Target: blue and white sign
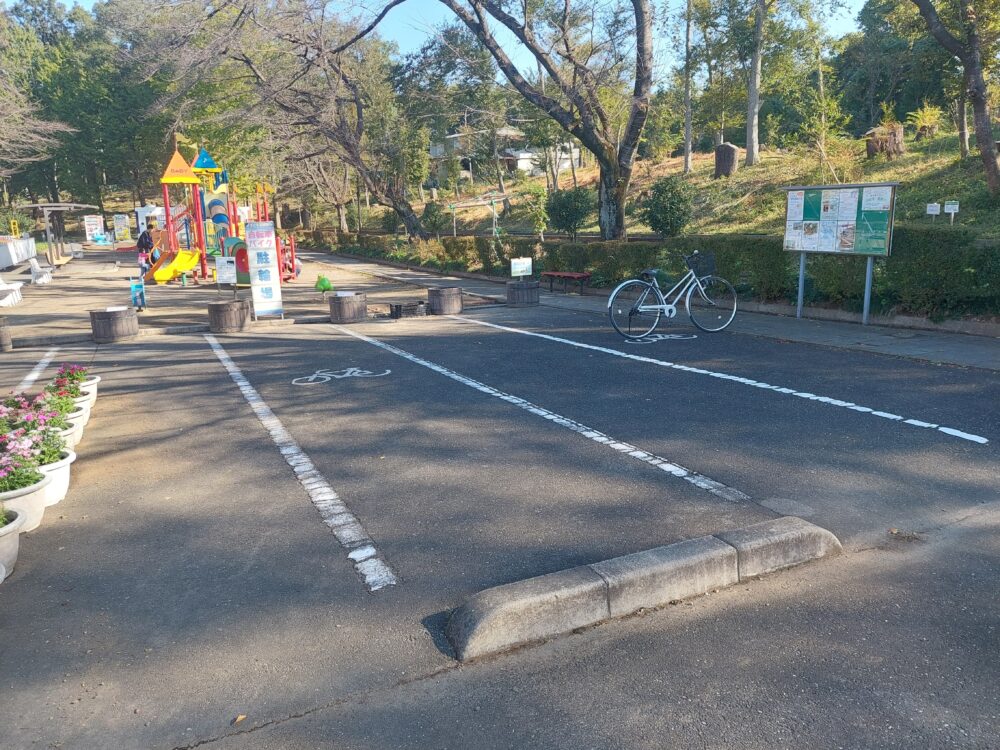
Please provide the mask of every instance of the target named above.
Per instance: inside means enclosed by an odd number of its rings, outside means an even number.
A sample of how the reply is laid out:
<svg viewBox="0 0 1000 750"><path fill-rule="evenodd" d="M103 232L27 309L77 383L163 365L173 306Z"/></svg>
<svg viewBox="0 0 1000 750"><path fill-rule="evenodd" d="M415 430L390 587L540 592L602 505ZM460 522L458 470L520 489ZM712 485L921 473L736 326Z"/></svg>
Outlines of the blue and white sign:
<svg viewBox="0 0 1000 750"><path fill-rule="evenodd" d="M511 258L511 276L514 277L532 276L532 257L523 257L521 258Z"/></svg>
<svg viewBox="0 0 1000 750"><path fill-rule="evenodd" d="M246 239L250 276L252 297L255 316L273 315L282 316L283 311L274 225L272 221L265 222L250 222L246 224Z"/></svg>

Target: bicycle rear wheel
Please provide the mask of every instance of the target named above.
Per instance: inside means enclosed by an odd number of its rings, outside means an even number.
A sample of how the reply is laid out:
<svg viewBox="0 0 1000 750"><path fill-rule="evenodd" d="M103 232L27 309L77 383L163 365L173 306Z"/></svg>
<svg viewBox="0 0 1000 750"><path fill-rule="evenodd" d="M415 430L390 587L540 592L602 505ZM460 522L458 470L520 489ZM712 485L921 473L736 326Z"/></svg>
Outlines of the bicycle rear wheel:
<svg viewBox="0 0 1000 750"><path fill-rule="evenodd" d="M706 276L700 279L700 285L694 282L689 289L686 299L686 306L689 317L696 327L707 332L718 332L727 327L735 317L737 306L737 298L735 290L729 282L717 276Z"/></svg>
<svg viewBox="0 0 1000 750"><path fill-rule="evenodd" d="M644 337L653 331L658 323L661 313L660 309L649 311L639 311L641 305L663 305L662 297L652 284L637 280L631 280L623 283L613 292L608 305L609 318L614 329L621 335L630 339L638 339Z"/></svg>

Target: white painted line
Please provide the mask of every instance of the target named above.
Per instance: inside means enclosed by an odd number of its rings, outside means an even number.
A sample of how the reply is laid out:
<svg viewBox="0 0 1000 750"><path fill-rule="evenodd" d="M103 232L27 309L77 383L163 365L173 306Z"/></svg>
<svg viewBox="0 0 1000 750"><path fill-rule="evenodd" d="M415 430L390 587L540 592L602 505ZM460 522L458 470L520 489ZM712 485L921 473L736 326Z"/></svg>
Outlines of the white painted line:
<svg viewBox="0 0 1000 750"><path fill-rule="evenodd" d="M213 335L203 334L206 340L262 424L268 431L273 441L302 484L325 524L330 528L343 547L348 550L348 556L371 592L399 583L389 566L380 559L374 544L359 522L307 456Z"/></svg>
<svg viewBox="0 0 1000 750"><path fill-rule="evenodd" d="M526 400L501 391L379 340L361 334L342 326L332 325L334 329L420 365L483 393L499 399L568 429L616 451L656 467L673 476L681 478L702 489L731 502L750 502L751 498L742 492L666 459L642 450L630 444L619 441L597 430L538 406Z"/></svg>
<svg viewBox="0 0 1000 750"><path fill-rule="evenodd" d="M29 390L55 357L59 350L59 347L48 350L35 366L25 377L17 387L15 392L23 392Z"/></svg>
<svg viewBox="0 0 1000 750"><path fill-rule="evenodd" d="M620 351L547 334L515 328L457 315L449 315L453 319L499 330L538 338L627 359L669 368L694 374L705 375L787 395L845 408L913 426L934 429L942 433L980 444L986 444L990 441L984 437L968 433L955 429L913 419L907 419L902 416L865 407L846 401L773 385L743 377L670 362Z"/></svg>

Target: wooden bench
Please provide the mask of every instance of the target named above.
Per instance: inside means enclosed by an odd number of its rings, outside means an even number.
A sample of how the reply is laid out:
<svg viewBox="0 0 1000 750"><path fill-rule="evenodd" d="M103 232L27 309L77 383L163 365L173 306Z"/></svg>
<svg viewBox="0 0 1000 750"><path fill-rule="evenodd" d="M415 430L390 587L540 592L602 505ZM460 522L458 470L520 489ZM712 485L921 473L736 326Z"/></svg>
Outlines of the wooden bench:
<svg viewBox="0 0 1000 750"><path fill-rule="evenodd" d="M569 282L579 283L580 287L580 294L583 294L584 287L591 277L590 273L551 271L544 271L539 275L543 278L548 278L550 285L550 292L553 291L554 280L559 279L563 281L563 288L566 292Z"/></svg>

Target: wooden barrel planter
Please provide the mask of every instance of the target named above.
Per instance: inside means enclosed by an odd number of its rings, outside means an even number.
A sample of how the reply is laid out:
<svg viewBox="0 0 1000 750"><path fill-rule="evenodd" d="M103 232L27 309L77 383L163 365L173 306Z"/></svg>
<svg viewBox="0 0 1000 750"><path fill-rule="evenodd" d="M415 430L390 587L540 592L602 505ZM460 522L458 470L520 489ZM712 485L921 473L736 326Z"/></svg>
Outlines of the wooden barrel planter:
<svg viewBox="0 0 1000 750"><path fill-rule="evenodd" d="M536 280L529 281L510 281L506 283L506 304L513 307L530 306L539 304L539 291L540 283Z"/></svg>
<svg viewBox="0 0 1000 750"><path fill-rule="evenodd" d="M208 305L209 326L212 333L230 333L248 330L250 323L250 312L248 304L245 300L212 301Z"/></svg>
<svg viewBox="0 0 1000 750"><path fill-rule="evenodd" d="M330 318L332 323L349 323L364 322L367 318L367 301L365 292L338 292L329 298Z"/></svg>
<svg viewBox="0 0 1000 750"><path fill-rule="evenodd" d="M95 342L101 344L113 343L134 338L139 334L139 328L138 317L133 309L125 307L116 307L103 310L93 310L89 312L91 321L92 335Z"/></svg>
<svg viewBox="0 0 1000 750"><path fill-rule="evenodd" d="M0 317L0 351L7 352L12 351L13 345L11 330L6 317Z"/></svg>
<svg viewBox="0 0 1000 750"><path fill-rule="evenodd" d="M462 291L461 287L443 287L441 288L432 288L428 289L428 303L430 315L443 315L458 314L463 311Z"/></svg>

